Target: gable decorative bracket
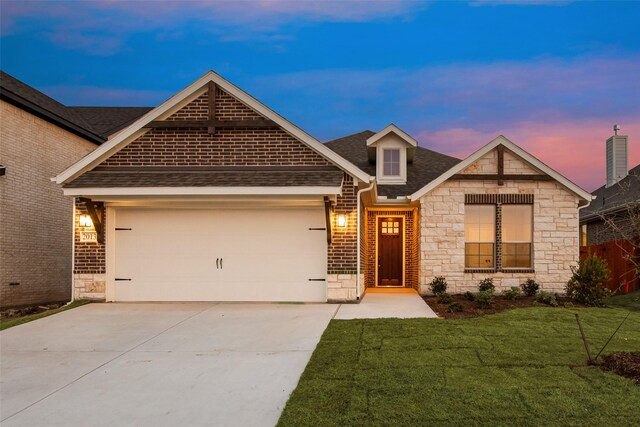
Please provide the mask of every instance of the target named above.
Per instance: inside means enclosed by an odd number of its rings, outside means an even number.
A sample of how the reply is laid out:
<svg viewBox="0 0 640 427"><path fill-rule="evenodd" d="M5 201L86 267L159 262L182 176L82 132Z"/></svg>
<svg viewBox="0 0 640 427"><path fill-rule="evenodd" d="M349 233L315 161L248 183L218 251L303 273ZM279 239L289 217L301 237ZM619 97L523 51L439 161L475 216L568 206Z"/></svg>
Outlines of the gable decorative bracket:
<svg viewBox="0 0 640 427"><path fill-rule="evenodd" d="M84 203L87 209L87 211L91 219L97 234L97 242L104 245L104 234L103 219L104 203L100 202L95 202L88 198L79 198L79 201Z"/></svg>

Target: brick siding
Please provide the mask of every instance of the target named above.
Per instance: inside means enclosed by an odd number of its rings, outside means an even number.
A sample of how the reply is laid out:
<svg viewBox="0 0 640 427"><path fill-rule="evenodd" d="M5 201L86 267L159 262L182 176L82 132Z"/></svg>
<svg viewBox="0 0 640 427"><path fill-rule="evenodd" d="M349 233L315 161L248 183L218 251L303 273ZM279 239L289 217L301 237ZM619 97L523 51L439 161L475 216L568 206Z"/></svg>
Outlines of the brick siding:
<svg viewBox="0 0 640 427"><path fill-rule="evenodd" d="M72 270L72 199L63 196L62 189L49 180L97 147L95 144L60 128L11 104L0 100L0 164L6 167L6 175L0 178L0 306L5 307L66 301L71 298Z"/></svg>
<svg viewBox="0 0 640 427"><path fill-rule="evenodd" d="M355 274L357 266L357 200L356 202L357 188L353 184L353 179L345 173L342 189L342 195L338 195L335 209L334 222L332 225L332 242L328 247L328 274ZM347 227L338 227L335 221L338 215L346 215L347 219Z"/></svg>
<svg viewBox="0 0 640 427"><path fill-rule="evenodd" d="M315 166L331 165L329 161L292 136L280 129L217 129L214 135L209 134L207 129L155 129L151 130L103 162L102 166L287 166ZM218 88L216 99L216 119L225 120L240 120L263 119L263 117ZM202 120L207 119L208 97L205 93L171 116L166 120Z"/></svg>
<svg viewBox="0 0 640 427"><path fill-rule="evenodd" d="M74 274L105 274L105 244L89 242L80 242L80 233L81 229L79 223L80 215L84 215L88 214L85 203L76 201L75 230L75 257ZM103 234L106 229L106 209L103 208L102 212L103 224Z"/></svg>

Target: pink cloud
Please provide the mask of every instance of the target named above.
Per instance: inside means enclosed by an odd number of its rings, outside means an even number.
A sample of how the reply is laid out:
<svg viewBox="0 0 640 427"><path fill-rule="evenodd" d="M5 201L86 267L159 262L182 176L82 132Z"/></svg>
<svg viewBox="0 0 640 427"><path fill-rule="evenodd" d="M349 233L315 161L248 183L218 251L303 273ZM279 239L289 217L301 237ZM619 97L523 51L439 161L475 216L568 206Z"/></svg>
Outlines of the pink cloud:
<svg viewBox="0 0 640 427"><path fill-rule="evenodd" d="M464 158L487 143L501 133L510 140L586 190L591 191L603 185L605 180L605 140L613 134L611 121L599 119L598 120L539 122L528 121L516 123L493 131L483 131L470 128L458 128L432 132L422 131L415 134L421 145L460 158ZM628 155L630 169L640 163L640 122L630 118L619 122L622 129L620 134L629 135Z"/></svg>

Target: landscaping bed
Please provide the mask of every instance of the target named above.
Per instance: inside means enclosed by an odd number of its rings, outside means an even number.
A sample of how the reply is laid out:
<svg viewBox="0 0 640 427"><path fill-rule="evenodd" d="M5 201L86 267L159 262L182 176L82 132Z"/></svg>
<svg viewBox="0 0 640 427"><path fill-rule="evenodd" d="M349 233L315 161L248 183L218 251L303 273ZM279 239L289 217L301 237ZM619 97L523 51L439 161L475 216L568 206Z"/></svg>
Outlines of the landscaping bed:
<svg viewBox="0 0 640 427"><path fill-rule="evenodd" d="M0 330L2 330L25 323L45 317L83 305L88 304L89 300L77 300L70 303L59 303L25 307L3 310L0 314Z"/></svg>
<svg viewBox="0 0 640 427"><path fill-rule="evenodd" d="M630 379L635 383L640 385L640 351L635 352L621 352L613 353L603 357L601 367L603 370L615 372L617 374Z"/></svg>
<svg viewBox="0 0 640 427"><path fill-rule="evenodd" d="M494 296L493 302L489 305L485 307L479 306L477 302L468 300L463 294L450 295L451 302L441 303L438 296L427 296L423 297L424 301L435 311L438 316L448 319L454 319L474 317L484 315L497 313L506 310L517 308L533 307L542 305L542 303L537 302L534 297L523 296L512 299L499 295ZM583 305L572 301L568 298L556 297L558 307L583 307ZM448 311L452 303L458 303L461 307L461 311Z"/></svg>

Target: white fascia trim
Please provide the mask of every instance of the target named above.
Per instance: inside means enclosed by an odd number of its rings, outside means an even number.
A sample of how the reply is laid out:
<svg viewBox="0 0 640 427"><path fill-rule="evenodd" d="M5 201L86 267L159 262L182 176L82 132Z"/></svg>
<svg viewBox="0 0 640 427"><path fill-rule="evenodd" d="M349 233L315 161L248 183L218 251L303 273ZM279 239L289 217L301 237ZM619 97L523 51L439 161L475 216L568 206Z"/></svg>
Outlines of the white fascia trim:
<svg viewBox="0 0 640 427"><path fill-rule="evenodd" d="M134 139L147 132L143 127L148 123L161 117L169 112L186 99L195 94L201 95L206 89L205 85L211 81L236 98L267 118L272 120L288 133L304 143L317 152L334 163L354 178L369 183L369 175L281 116L270 109L260 102L213 71L210 71L156 108L146 114L79 161L58 175L54 180L59 184L64 183L82 173L108 157L120 145Z"/></svg>
<svg viewBox="0 0 640 427"><path fill-rule="evenodd" d="M366 144L368 147L373 145L379 140L388 134L392 132L396 134L404 140L411 146L416 147L418 142L412 137L392 123L386 127L382 130L367 139Z"/></svg>
<svg viewBox="0 0 640 427"><path fill-rule="evenodd" d="M193 195L336 195L341 193L341 187L325 186L317 186L313 187L130 187L108 188L64 188L64 196L141 196L174 195L184 196Z"/></svg>
<svg viewBox="0 0 640 427"><path fill-rule="evenodd" d="M414 193L410 196L411 200L417 200L440 185L455 174L460 172L472 164L480 158L498 146L502 145L513 153L533 166L553 178L562 185L583 199L590 201L592 198L591 194L577 185L536 158L522 149L502 135L496 138L441 175L436 179Z"/></svg>

